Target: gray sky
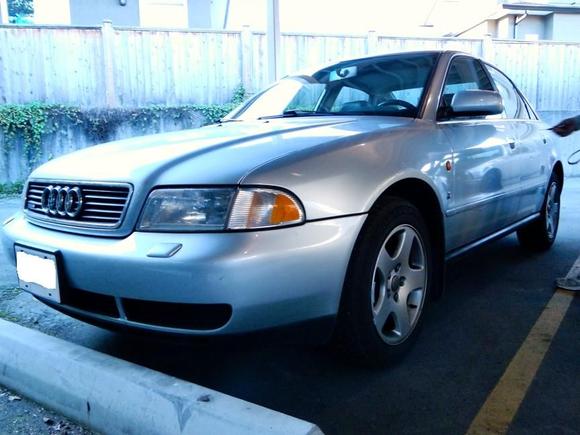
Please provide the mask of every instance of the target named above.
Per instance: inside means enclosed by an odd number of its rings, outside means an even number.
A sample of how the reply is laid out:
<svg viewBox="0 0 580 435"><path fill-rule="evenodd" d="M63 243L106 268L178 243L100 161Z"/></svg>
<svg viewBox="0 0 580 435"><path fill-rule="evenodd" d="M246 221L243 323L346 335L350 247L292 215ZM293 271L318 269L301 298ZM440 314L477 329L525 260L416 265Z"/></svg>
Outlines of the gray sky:
<svg viewBox="0 0 580 435"><path fill-rule="evenodd" d="M281 24L282 31L293 32L338 33L365 33L370 30L375 30L381 34L392 35L440 35L467 27L494 12L497 6L497 0L329 0L280 0ZM266 16L266 0L231 0L228 27L236 29L246 24L257 30L265 30ZM420 26L425 24L432 25L433 27Z"/></svg>

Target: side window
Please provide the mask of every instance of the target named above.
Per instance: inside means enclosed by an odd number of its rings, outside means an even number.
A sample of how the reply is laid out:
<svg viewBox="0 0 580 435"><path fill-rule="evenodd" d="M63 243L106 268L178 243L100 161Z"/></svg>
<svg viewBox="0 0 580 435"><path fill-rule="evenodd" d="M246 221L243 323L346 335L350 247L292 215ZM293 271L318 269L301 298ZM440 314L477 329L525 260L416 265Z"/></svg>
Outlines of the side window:
<svg viewBox="0 0 580 435"><path fill-rule="evenodd" d="M479 90L494 90L491 82L480 62L474 59L466 57L456 57L452 62L449 68L445 81L441 100L439 110L440 115L444 116L451 103L454 95L459 91L476 89Z"/></svg>
<svg viewBox="0 0 580 435"><path fill-rule="evenodd" d="M488 70L502 98L504 106L504 117L511 119L529 119L529 115L521 98L514 86L506 76L494 67L487 65Z"/></svg>

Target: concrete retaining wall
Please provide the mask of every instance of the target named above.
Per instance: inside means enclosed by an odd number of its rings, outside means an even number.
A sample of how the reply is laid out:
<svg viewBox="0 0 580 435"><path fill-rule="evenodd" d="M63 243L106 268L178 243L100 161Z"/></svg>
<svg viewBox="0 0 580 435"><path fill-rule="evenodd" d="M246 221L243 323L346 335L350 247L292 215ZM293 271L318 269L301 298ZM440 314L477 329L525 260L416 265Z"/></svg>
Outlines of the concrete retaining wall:
<svg viewBox="0 0 580 435"><path fill-rule="evenodd" d="M0 130L0 183L24 181L32 170L41 164L59 156L103 142L103 141L88 135L81 126L73 125L69 122L61 122L59 131L45 136L42 145L42 151L38 161L31 166L25 154L24 146L22 142L15 144L10 151L6 152L3 134ZM157 125L144 131L126 122L118 126L112 134L105 141L110 141L123 139L146 134L152 134L200 127L204 122L204 117L200 114L199 118L193 121L189 120L177 121L171 118L161 118Z"/></svg>
<svg viewBox="0 0 580 435"><path fill-rule="evenodd" d="M42 146L42 153L36 166L49 160L76 150L91 146L98 142L91 138L78 126L64 124L58 132L46 136ZM8 153L4 152L0 153L0 183L12 182L25 180L30 171L28 162L24 155L23 143L19 143ZM121 124L109 140L117 140L147 134L174 131L191 127L171 119L162 119L157 128L152 128L147 131L143 131L128 124ZM558 141L564 161L575 151L580 149L580 131L567 138L561 139L554 136L554 140ZM550 126L569 116L577 115L575 112L540 112L542 119ZM566 163L566 175L580 176L580 165L570 166ZM194 123L193 127L199 127L204 123L201 114L198 122ZM4 149L3 136L0 132L0 149Z"/></svg>

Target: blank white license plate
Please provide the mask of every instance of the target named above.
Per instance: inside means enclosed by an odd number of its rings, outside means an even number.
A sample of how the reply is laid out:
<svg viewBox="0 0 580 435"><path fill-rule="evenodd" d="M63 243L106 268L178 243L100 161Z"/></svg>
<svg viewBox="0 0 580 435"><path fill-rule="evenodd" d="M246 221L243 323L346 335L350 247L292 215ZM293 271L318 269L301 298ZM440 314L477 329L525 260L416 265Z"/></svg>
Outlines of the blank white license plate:
<svg viewBox="0 0 580 435"><path fill-rule="evenodd" d="M16 245L15 247L16 257L16 266L19 283L19 287L37 296L61 303L58 273L57 257L53 254Z"/></svg>

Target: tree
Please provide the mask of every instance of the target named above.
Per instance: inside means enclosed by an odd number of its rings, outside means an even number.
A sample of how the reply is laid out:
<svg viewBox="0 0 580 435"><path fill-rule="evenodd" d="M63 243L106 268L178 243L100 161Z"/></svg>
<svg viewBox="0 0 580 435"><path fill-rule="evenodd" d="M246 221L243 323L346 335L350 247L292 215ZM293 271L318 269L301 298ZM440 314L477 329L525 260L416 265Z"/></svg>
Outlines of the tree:
<svg viewBox="0 0 580 435"><path fill-rule="evenodd" d="M27 16L33 14L33 0L7 0L8 10L9 15L14 17L19 16Z"/></svg>

